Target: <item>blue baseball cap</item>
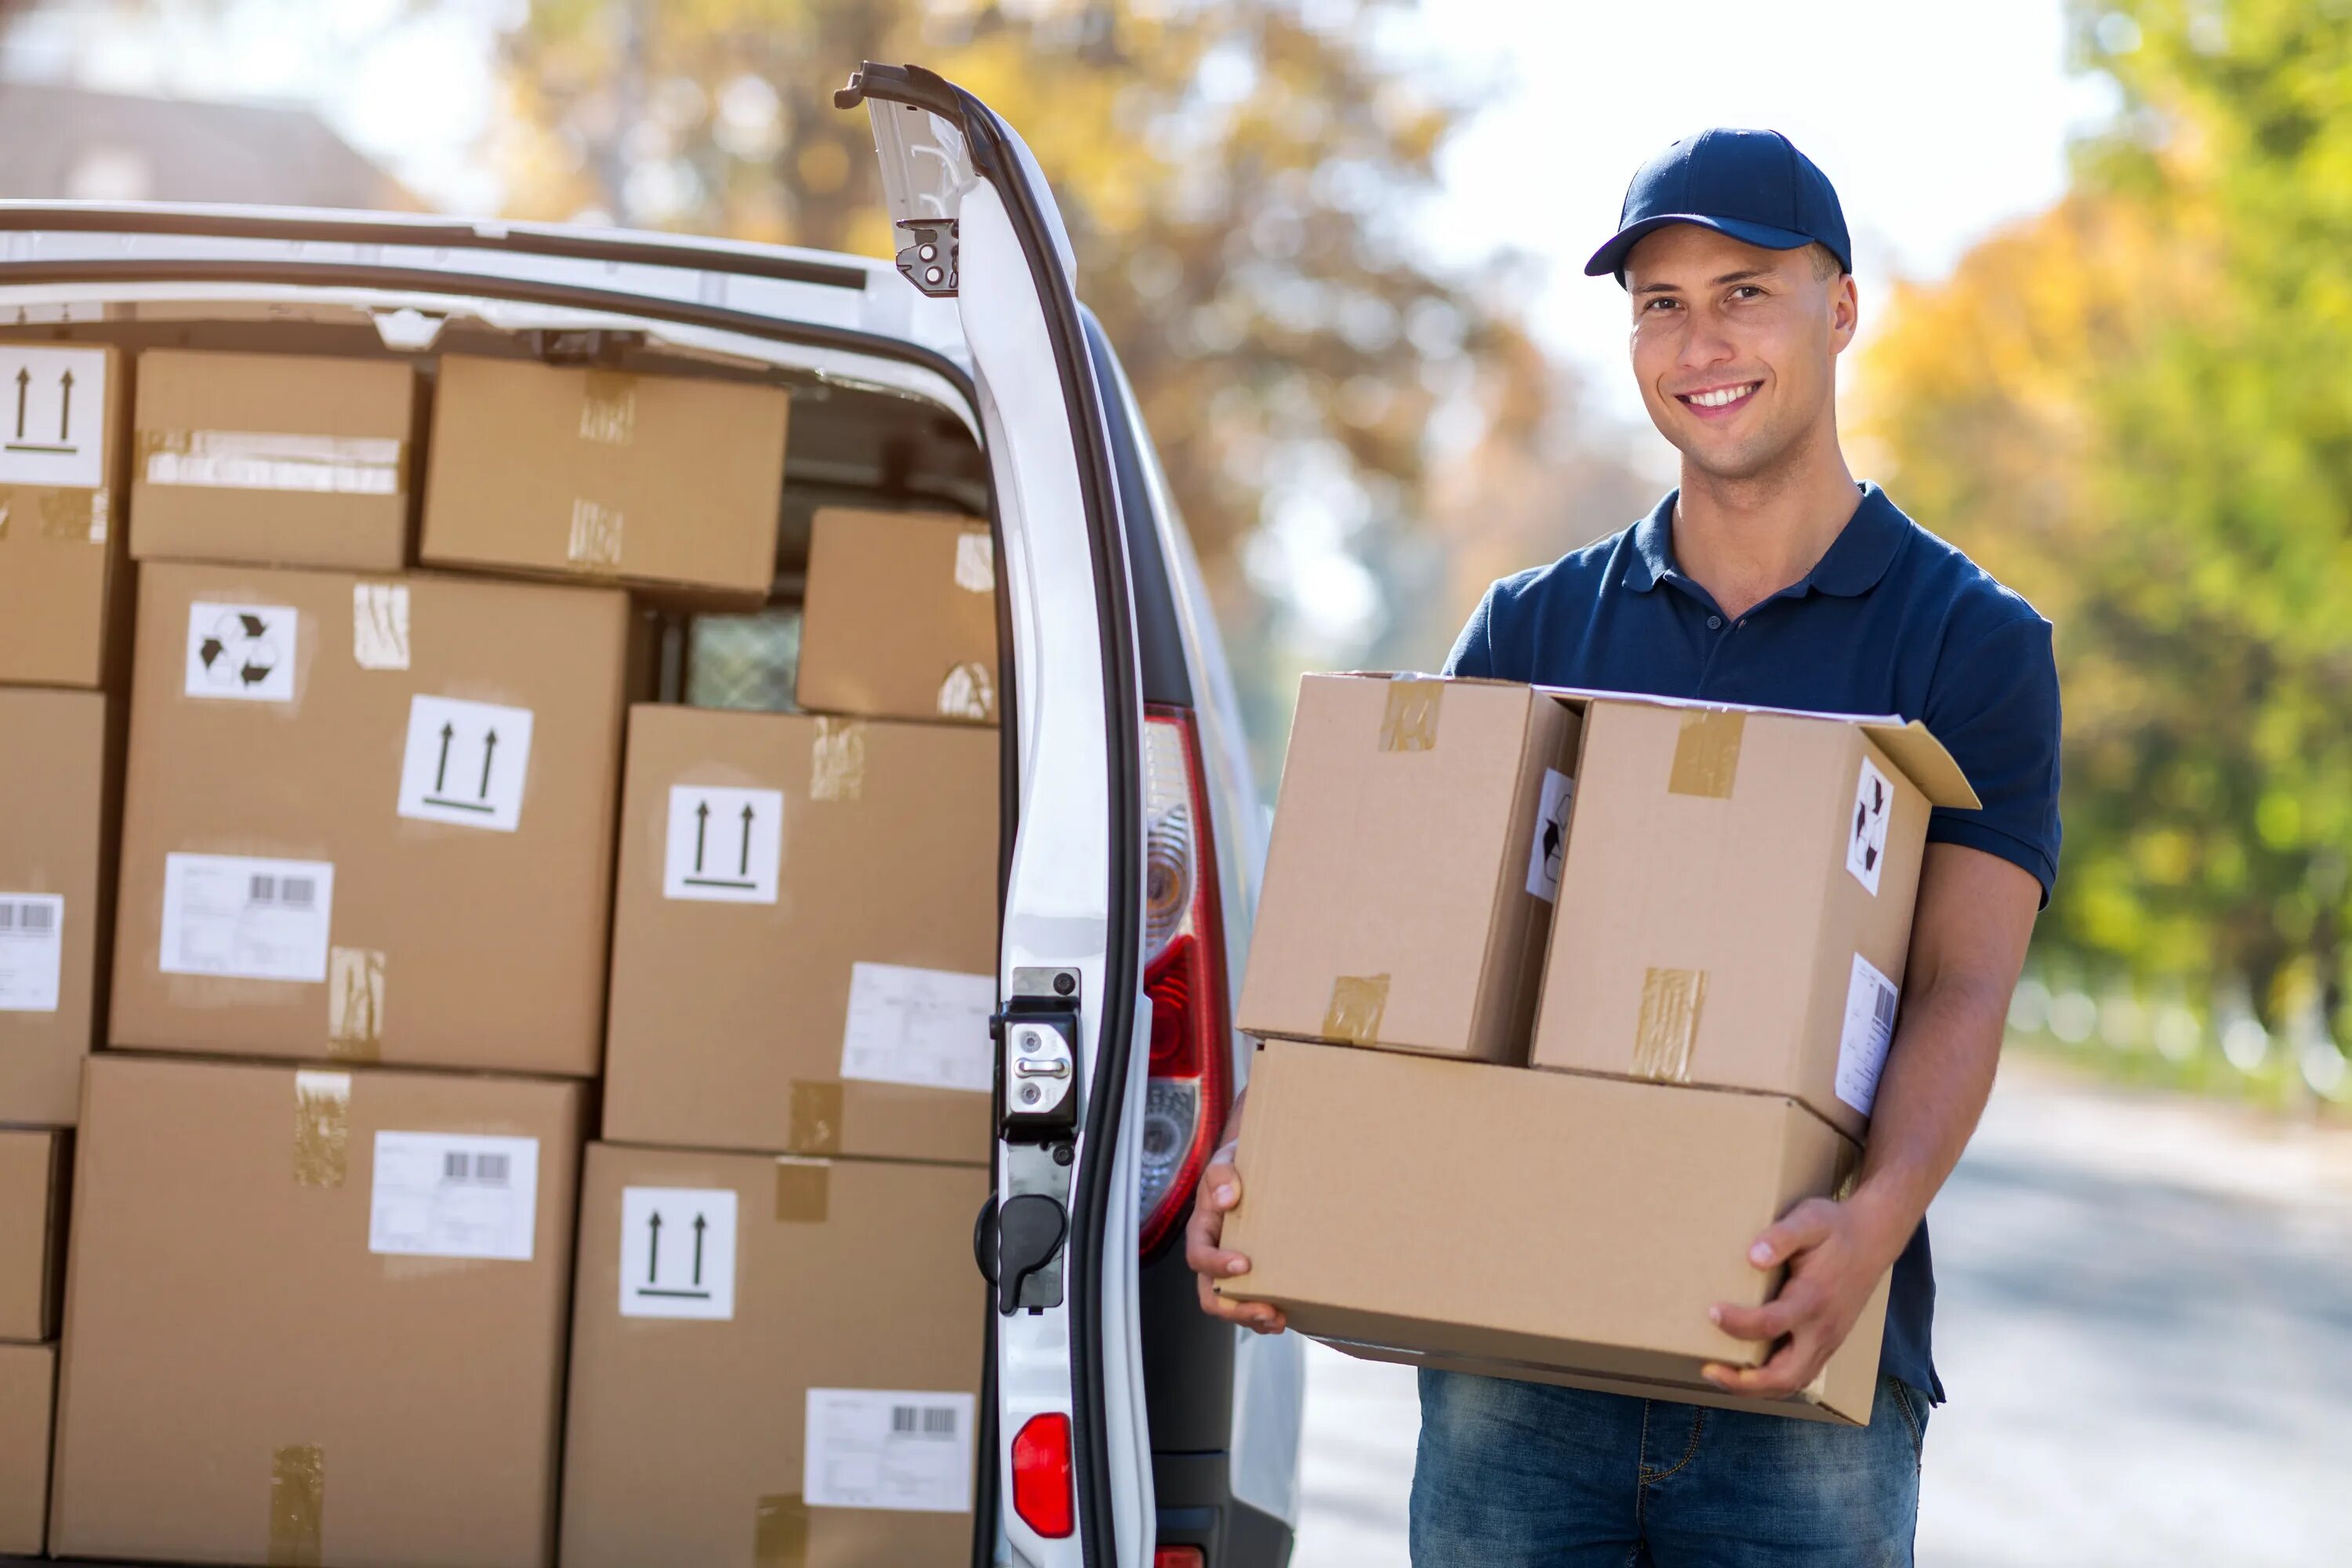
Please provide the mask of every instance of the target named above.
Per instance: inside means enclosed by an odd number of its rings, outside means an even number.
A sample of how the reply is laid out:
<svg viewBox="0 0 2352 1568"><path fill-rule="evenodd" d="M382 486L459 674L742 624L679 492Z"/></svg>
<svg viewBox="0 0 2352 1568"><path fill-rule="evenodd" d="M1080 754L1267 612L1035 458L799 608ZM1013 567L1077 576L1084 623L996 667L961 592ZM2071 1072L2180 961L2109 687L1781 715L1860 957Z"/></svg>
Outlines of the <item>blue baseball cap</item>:
<svg viewBox="0 0 2352 1568"><path fill-rule="evenodd" d="M1777 132L1716 128L1676 141L1637 171L1626 190L1617 233L1591 257L1584 269L1589 276L1617 275L1622 282L1626 258L1634 245L1653 231L1675 223L1706 226L1759 247L1788 250L1820 242L1834 255L1843 269L1851 270L1851 245L1839 198L1826 175L1785 137Z"/></svg>

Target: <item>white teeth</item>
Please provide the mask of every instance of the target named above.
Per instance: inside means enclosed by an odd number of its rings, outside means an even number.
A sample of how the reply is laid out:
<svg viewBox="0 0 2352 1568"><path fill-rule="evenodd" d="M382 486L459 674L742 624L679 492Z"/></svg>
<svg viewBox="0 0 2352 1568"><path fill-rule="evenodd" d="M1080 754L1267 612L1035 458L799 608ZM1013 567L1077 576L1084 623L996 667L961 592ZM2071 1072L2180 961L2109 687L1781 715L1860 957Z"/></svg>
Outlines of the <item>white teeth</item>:
<svg viewBox="0 0 2352 1568"><path fill-rule="evenodd" d="M1741 399L1750 392L1754 384L1692 395L1688 400L1696 405L1708 407L1723 406Z"/></svg>

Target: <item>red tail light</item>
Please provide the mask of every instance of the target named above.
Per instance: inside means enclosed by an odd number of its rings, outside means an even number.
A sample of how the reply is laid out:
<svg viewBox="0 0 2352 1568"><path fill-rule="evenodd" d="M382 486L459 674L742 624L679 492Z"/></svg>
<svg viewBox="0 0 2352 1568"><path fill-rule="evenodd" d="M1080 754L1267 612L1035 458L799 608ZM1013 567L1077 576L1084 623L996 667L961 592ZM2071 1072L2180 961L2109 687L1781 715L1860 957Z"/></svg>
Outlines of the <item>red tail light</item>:
<svg viewBox="0 0 2352 1568"><path fill-rule="evenodd" d="M1146 722L1147 920L1145 988L1153 1004L1149 1080L1140 1158L1139 1246L1149 1258L1178 1229L1229 1107L1231 1044L1223 963L1224 941L1203 771L1192 714L1181 708L1149 709Z"/></svg>
<svg viewBox="0 0 2352 1568"><path fill-rule="evenodd" d="M1072 1479L1071 1424L1068 1415L1048 1412L1031 1417L1015 1436L1012 1447L1013 1499L1016 1515L1041 1537L1066 1538L1074 1529L1074 1495Z"/></svg>
<svg viewBox="0 0 2352 1568"><path fill-rule="evenodd" d="M1201 1547L1190 1545L1166 1546L1156 1547L1152 1568L1205 1568L1205 1554Z"/></svg>

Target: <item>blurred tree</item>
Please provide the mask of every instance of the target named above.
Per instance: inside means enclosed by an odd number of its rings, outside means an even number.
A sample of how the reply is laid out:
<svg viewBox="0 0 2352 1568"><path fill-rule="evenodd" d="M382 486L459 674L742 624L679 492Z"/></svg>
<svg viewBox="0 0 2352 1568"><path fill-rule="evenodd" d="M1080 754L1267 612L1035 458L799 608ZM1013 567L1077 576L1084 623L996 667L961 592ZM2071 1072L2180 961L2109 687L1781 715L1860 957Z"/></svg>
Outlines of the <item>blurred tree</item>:
<svg viewBox="0 0 2352 1568"><path fill-rule="evenodd" d="M2273 1029L2313 1007L2347 1039L2347 863L2352 863L2352 10L2285 0L2133 0L2078 11L2084 57L2123 87L2126 107L2113 129L2078 148L2074 194L2052 213L1979 247L1944 287L1906 292L1867 362L1875 424L1906 500L2038 602L2057 624L2067 710L2066 868L2042 942L2101 964L2188 980L2209 997L2242 978Z"/></svg>

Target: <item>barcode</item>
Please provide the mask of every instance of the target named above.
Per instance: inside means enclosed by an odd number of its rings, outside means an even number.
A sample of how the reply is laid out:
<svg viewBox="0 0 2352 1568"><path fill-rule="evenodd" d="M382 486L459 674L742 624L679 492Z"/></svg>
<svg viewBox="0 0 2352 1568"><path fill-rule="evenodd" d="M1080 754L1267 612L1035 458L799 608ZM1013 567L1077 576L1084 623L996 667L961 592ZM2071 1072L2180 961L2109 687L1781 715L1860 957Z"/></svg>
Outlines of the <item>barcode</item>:
<svg viewBox="0 0 2352 1568"><path fill-rule="evenodd" d="M1879 1040L1884 1041L1890 1039L1895 1025L1897 1007L1898 994L1894 986L1882 984L1878 987L1874 1006L1874 1026Z"/></svg>
<svg viewBox="0 0 2352 1568"><path fill-rule="evenodd" d="M957 1412L952 1407L901 1405L892 1407L891 1428L894 1436L918 1436L929 1439L953 1439L957 1430Z"/></svg>
<svg viewBox="0 0 2352 1568"><path fill-rule="evenodd" d="M272 874L255 873L249 877L248 905L277 905L285 908L308 910L311 906L315 896L315 879L306 876L289 876L281 878Z"/></svg>
<svg viewBox="0 0 2352 1568"><path fill-rule="evenodd" d="M20 932L33 937L46 937L54 930L54 910L47 903L0 900L0 933Z"/></svg>
<svg viewBox="0 0 2352 1568"><path fill-rule="evenodd" d="M504 1186L509 1181L509 1155L500 1152L472 1152L452 1150L445 1151L443 1179L445 1184L462 1184Z"/></svg>

